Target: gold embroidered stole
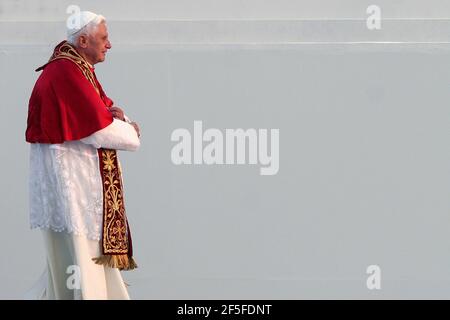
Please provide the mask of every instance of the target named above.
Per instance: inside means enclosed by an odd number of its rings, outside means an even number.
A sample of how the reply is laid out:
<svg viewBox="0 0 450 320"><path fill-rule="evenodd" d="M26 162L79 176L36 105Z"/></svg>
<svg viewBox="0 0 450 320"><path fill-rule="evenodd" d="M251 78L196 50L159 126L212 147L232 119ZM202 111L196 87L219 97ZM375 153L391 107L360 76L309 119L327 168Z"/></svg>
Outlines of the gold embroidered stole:
<svg viewBox="0 0 450 320"><path fill-rule="evenodd" d="M117 156L116 150L106 149L98 149L103 189L103 218L102 245L103 255L93 259L96 263L105 265L122 270L130 270L138 267L132 257L132 247L131 236L125 211L121 171Z"/></svg>
<svg viewBox="0 0 450 320"><path fill-rule="evenodd" d="M102 255L92 259L95 263L105 265L122 270L130 270L136 268L137 266L132 256L132 245L131 236L124 205L122 178L116 150L106 149L98 149L100 173L101 173L103 189L103 214L102 237L101 245L102 247ZM93 85L100 96L100 91L95 80L95 76L86 60L67 42L63 40L56 48L48 63L57 59L67 59L75 63L89 82ZM45 67L45 65L37 69L37 72Z"/></svg>

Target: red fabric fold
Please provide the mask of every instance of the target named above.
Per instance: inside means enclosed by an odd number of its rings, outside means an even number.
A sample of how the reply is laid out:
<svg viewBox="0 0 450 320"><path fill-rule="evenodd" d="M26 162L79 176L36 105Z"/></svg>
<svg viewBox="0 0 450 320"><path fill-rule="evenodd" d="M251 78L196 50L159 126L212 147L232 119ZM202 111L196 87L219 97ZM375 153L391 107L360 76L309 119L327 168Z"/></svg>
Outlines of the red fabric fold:
<svg viewBox="0 0 450 320"><path fill-rule="evenodd" d="M29 102L28 116L26 134L26 141L32 143L62 143L66 141L78 140L86 137L112 123L113 118L107 107L113 106L113 101L107 97L96 79L100 94L98 94L93 85L89 82L75 63L67 59L57 59L46 64L33 89Z"/></svg>

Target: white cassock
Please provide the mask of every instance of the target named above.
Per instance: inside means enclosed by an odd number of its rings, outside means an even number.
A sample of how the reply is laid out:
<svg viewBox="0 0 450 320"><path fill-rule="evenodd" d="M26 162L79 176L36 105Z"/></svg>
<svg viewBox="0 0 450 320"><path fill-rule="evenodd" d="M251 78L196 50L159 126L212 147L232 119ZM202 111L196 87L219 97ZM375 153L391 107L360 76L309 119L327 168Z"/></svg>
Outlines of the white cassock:
<svg viewBox="0 0 450 320"><path fill-rule="evenodd" d="M96 264L91 259L101 255L101 239L103 215L103 195L102 180L99 167L98 148L103 148L128 151L136 151L141 144L133 125L115 118L110 125L81 140L65 142L61 144L49 144L31 143L30 148L30 175L29 179L30 219L31 228L42 228L47 256L47 267L40 279L26 295L25 299L130 299L119 269Z"/></svg>

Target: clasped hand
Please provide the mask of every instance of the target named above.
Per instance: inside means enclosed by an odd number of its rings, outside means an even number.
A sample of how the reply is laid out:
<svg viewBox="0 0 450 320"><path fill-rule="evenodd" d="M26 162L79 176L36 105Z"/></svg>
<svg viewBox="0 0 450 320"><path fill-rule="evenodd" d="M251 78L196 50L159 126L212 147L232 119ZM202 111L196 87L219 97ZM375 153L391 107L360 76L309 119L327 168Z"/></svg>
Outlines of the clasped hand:
<svg viewBox="0 0 450 320"><path fill-rule="evenodd" d="M125 118L125 116L123 110L119 107L110 107L109 110L114 118L124 121L126 121ZM136 131L138 136L139 138L140 136L140 129L137 123L135 122L131 122L130 125L132 125Z"/></svg>

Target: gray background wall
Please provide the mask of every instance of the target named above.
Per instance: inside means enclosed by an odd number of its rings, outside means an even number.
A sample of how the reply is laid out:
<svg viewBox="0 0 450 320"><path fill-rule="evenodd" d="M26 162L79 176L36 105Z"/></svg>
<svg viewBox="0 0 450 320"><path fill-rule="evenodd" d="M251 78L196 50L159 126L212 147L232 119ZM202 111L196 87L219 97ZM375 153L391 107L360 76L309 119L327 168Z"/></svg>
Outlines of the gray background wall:
<svg viewBox="0 0 450 320"><path fill-rule="evenodd" d="M47 60L54 45L63 38L66 5L73 4L106 15L113 45L106 62L97 66L97 73L107 93L142 125L142 147L138 153L122 154L128 211L139 269L125 274L133 298L156 299L163 298L294 298L450 298L449 131L449 26L450 6L447 1L275 1L127 1L31 1L0 0L0 103L3 119L0 131L3 140L0 208L3 216L0 240L3 246L0 268L0 299L20 298L43 271L45 259L40 233L28 229L27 193L28 147L24 140L28 99L37 76L33 70ZM258 166L173 166L170 157L172 130L182 127L192 130L194 120L202 120L205 128L280 128L280 172L274 176L260 176ZM374 3L382 8L382 30L370 31L365 26L366 7ZM382 290L368 290L366 268L374 263L382 269Z"/></svg>

